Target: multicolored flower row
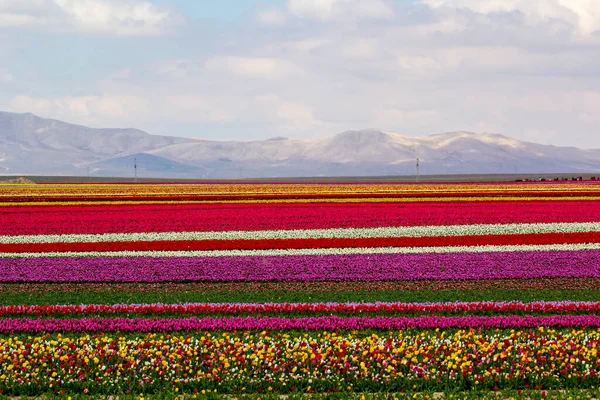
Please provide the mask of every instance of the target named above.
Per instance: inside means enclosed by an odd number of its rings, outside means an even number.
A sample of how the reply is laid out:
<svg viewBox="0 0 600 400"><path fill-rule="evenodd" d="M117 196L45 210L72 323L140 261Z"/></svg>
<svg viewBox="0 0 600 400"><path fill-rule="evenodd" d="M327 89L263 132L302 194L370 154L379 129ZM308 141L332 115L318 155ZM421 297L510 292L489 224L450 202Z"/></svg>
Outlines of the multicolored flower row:
<svg viewBox="0 0 600 400"><path fill-rule="evenodd" d="M425 191L368 193L363 192L355 193L340 192L336 193L289 193L277 194L263 193L209 194L151 194L87 195L77 196L66 194L43 195L33 197L29 195L0 195L1 203L14 205L25 204L54 204L79 203L100 204L108 202L126 202L130 203L151 202L163 203L168 202L192 202L196 203L209 202L232 202L237 201L252 202L266 200L295 201L299 200L322 201L329 199L381 199L385 201L408 199L491 199L514 198L524 199L597 198L600 193L600 190L562 191L545 190L531 191L520 190L496 191Z"/></svg>
<svg viewBox="0 0 600 400"><path fill-rule="evenodd" d="M210 195L232 196L239 195L254 195L325 194L381 194L399 193L403 194L418 193L452 193L471 192L484 193L493 192L507 193L534 192L557 193L599 192L600 186L596 182L589 181L585 182L571 182L519 183L511 182L489 183L408 183L376 182L286 183L226 183L222 182L206 183L155 183L133 184L120 183L116 184L104 183L49 184L21 185L17 184L3 185L0 197L10 198L15 196L43 198L48 197L67 196L71 197L102 196L118 197L125 196L165 196Z"/></svg>
<svg viewBox="0 0 600 400"><path fill-rule="evenodd" d="M268 199L246 200L116 200L104 200L84 201L80 200L62 201L30 201L0 202L0 208L5 207L52 206L76 206L99 205L109 206L120 205L194 205L199 206L207 204L230 204L234 203L262 205L269 204L286 204L352 203L394 203L403 204L416 202L420 203L461 202L503 201L507 202L520 201L524 202L543 201L600 201L600 196L574 196L493 196L488 197L476 196L467 197L459 196L450 198L428 197L403 198L387 197L325 198L293 199Z"/></svg>
<svg viewBox="0 0 600 400"><path fill-rule="evenodd" d="M320 333L223 332L168 336L152 334L127 336L110 334L62 336L58 335L0 337L0 388L6 395L32 395L63 390L96 394L161 391L166 388L190 391L216 388L220 393L344 391L372 392L433 391L483 389L568 388L575 387L584 388L598 385L600 333L597 329L579 329L557 330L540 328L533 330L470 330L373 333L366 335L325 331Z"/></svg>

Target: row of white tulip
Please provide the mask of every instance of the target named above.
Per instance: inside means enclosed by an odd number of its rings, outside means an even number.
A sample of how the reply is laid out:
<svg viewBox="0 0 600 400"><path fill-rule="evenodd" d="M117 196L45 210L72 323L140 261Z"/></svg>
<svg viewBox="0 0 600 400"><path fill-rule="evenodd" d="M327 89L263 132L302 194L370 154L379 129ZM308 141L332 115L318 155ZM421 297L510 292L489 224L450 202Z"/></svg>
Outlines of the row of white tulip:
<svg viewBox="0 0 600 400"><path fill-rule="evenodd" d="M104 234L64 234L40 235L0 236L0 244L41 243L73 243L106 242L165 241L192 240L249 240L331 238L368 238L391 237L419 237L526 234L547 233L565 233L600 232L600 222L577 222L575 223L541 223L507 224L488 224L437 226L383 227L373 228L342 228L290 230L239 231L185 232L110 233Z"/></svg>
<svg viewBox="0 0 600 400"><path fill-rule="evenodd" d="M0 253L0 258L56 258L79 257L233 257L256 256L299 256L322 255L399 254L463 253L519 252L546 251L569 251L600 250L600 243L588 243L586 244L562 244L540 245L497 245L463 246L421 247L384 247L362 248L284 249L254 250L220 250L198 251L119 251L93 252L42 252L6 253Z"/></svg>

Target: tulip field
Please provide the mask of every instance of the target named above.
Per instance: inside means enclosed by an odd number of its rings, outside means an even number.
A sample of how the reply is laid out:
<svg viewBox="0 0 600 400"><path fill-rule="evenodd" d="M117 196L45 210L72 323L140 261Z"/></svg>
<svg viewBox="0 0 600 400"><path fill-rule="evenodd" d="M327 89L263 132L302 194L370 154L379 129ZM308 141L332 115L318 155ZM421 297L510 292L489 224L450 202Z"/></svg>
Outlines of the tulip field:
<svg viewBox="0 0 600 400"><path fill-rule="evenodd" d="M545 393L597 393L600 381L600 181L464 183L190 183L0 184L0 396L76 395L163 396L295 396L300 394L350 396L421 396L425 393Z"/></svg>

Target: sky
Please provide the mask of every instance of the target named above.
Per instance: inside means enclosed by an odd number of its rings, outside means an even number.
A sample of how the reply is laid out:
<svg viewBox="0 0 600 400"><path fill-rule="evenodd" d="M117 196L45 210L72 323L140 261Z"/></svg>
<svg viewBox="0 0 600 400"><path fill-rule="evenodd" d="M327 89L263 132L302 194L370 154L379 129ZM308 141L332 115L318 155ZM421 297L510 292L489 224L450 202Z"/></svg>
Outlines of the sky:
<svg viewBox="0 0 600 400"><path fill-rule="evenodd" d="M40 116L95 127L133 127L157 134L220 140L260 140L272 137L317 138L352 130L371 128L416 136L455 131L498 133L526 141L600 149L600 3L596 0L120 0L0 0L0 111L31 112Z"/></svg>

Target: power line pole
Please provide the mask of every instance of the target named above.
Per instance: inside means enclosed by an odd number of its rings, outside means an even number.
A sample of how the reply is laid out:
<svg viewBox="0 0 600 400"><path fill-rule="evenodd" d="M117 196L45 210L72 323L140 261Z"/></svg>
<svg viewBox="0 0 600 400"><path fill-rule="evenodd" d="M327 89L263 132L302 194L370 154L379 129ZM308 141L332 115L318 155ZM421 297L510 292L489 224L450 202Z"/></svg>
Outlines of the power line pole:
<svg viewBox="0 0 600 400"><path fill-rule="evenodd" d="M420 171L419 158L417 158L416 161L416 182L419 182L420 178Z"/></svg>
<svg viewBox="0 0 600 400"><path fill-rule="evenodd" d="M135 156L134 159L134 182L137 183L137 160Z"/></svg>

